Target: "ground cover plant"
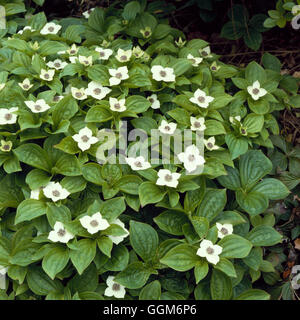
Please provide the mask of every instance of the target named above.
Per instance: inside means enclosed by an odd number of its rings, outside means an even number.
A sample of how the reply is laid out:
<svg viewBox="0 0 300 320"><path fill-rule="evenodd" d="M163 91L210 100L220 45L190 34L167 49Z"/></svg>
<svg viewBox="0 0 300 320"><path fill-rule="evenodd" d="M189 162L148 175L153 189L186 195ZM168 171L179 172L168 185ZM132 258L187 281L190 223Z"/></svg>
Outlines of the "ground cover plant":
<svg viewBox="0 0 300 320"><path fill-rule="evenodd" d="M83 17L48 21L43 12L20 18L16 32L3 31L0 52L0 133L1 137L0 158L1 167L0 200L0 270L3 288L0 292L1 299L56 299L60 300L117 299L164 299L229 300L270 299L274 293L262 283L272 284L271 278L276 271L267 251L282 243L283 236L274 228L276 214L268 209L274 202L285 198L291 193L286 185L273 174L277 162L268 158L264 152L278 146L279 126L275 115L281 110L299 107L298 83L292 76L280 73L280 60L268 53L263 54L261 65L253 61L244 67L232 66L220 61L220 57L213 53L208 42L200 39L186 40L183 33L149 12L146 1L130 1L123 9L98 7L85 13ZM171 143L171 161L154 163L139 153L119 163L99 162L99 149L105 142L102 135L107 128L113 131L117 141L122 142L121 120L126 122L129 129L142 129L150 136L151 130L158 129L165 142L177 132L192 131L190 146L182 146L179 154ZM195 146L198 136L203 136L203 155ZM131 140L126 151L135 150L138 144ZM194 174L196 166L203 166L203 172Z"/></svg>

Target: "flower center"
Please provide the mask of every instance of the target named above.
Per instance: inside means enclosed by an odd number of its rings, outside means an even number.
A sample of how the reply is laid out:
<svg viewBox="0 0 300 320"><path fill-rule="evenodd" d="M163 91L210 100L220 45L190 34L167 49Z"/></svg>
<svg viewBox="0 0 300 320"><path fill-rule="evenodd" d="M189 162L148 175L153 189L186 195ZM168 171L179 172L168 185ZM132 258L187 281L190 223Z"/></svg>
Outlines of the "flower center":
<svg viewBox="0 0 300 320"><path fill-rule="evenodd" d="M191 154L188 156L188 160L191 162L195 160L195 156Z"/></svg>
<svg viewBox="0 0 300 320"><path fill-rule="evenodd" d="M209 54L207 52L203 50L201 53L203 56L207 56Z"/></svg>
<svg viewBox="0 0 300 320"><path fill-rule="evenodd" d="M165 176L165 181L169 182L172 181L173 177L171 176L173 175L167 174Z"/></svg>
<svg viewBox="0 0 300 320"><path fill-rule="evenodd" d="M120 284L114 283L112 287L112 290L115 291L119 291L120 289Z"/></svg>
<svg viewBox="0 0 300 320"><path fill-rule="evenodd" d="M58 190L54 190L53 192L52 190L52 195L55 197L59 197L60 196L60 192Z"/></svg>
<svg viewBox="0 0 300 320"><path fill-rule="evenodd" d="M259 93L259 89L255 88L252 90L252 93L256 95Z"/></svg>
<svg viewBox="0 0 300 320"><path fill-rule="evenodd" d="M97 227L99 225L98 221L94 220L93 219L90 223L91 226L93 227Z"/></svg>
<svg viewBox="0 0 300 320"><path fill-rule="evenodd" d="M8 145L3 145L2 149L3 148L5 150L9 150L10 148L10 146Z"/></svg>
<svg viewBox="0 0 300 320"><path fill-rule="evenodd" d="M137 167L141 168L142 167L142 163L140 161L136 161L135 163L134 161L134 165Z"/></svg>
<svg viewBox="0 0 300 320"><path fill-rule="evenodd" d="M166 76L166 72L162 70L161 72L160 70L160 75L161 77L165 77Z"/></svg>
<svg viewBox="0 0 300 320"><path fill-rule="evenodd" d="M82 141L84 142L88 142L89 141L89 137L87 135L83 135L81 138Z"/></svg>
<svg viewBox="0 0 300 320"><path fill-rule="evenodd" d="M75 96L78 98L82 97L82 93L80 92L76 92Z"/></svg>
<svg viewBox="0 0 300 320"><path fill-rule="evenodd" d="M54 26L53 28L52 26L48 28L48 30L49 32L53 32L54 30Z"/></svg>
<svg viewBox="0 0 300 320"><path fill-rule="evenodd" d="M11 120L12 118L12 114L8 113L6 114L5 114L4 118L7 120Z"/></svg>
<svg viewBox="0 0 300 320"><path fill-rule="evenodd" d="M201 126L200 122L196 121L195 123L194 121L194 127L198 128L202 127Z"/></svg>
<svg viewBox="0 0 300 320"><path fill-rule="evenodd" d="M194 64L196 63L196 60L192 58L192 59L189 60Z"/></svg>
<svg viewBox="0 0 300 320"><path fill-rule="evenodd" d="M226 228L222 227L220 231L223 235L227 235L228 234L228 230Z"/></svg>
<svg viewBox="0 0 300 320"><path fill-rule="evenodd" d="M172 130L171 129L170 126L166 125L168 126L165 126L165 130L168 131Z"/></svg>
<svg viewBox="0 0 300 320"><path fill-rule="evenodd" d="M49 79L50 76L47 72L45 75L44 73L44 78Z"/></svg>
<svg viewBox="0 0 300 320"><path fill-rule="evenodd" d="M55 102L59 101L60 97L58 96L54 96L53 101Z"/></svg>
<svg viewBox="0 0 300 320"><path fill-rule="evenodd" d="M154 103L154 99L152 98L150 98L148 99L150 103Z"/></svg>
<svg viewBox="0 0 300 320"><path fill-rule="evenodd" d="M216 67L214 66L212 66L212 70L216 70Z"/></svg>
<svg viewBox="0 0 300 320"><path fill-rule="evenodd" d="M125 61L127 60L127 56L125 55L124 55L120 57L120 60Z"/></svg>
<svg viewBox="0 0 300 320"><path fill-rule="evenodd" d="M206 250L207 253L209 254L213 254L214 253L214 249L210 247L209 246Z"/></svg>
<svg viewBox="0 0 300 320"><path fill-rule="evenodd" d="M27 84L23 84L23 88L26 89L30 88L29 87L29 85Z"/></svg>
<svg viewBox="0 0 300 320"><path fill-rule="evenodd" d="M58 68L62 65L61 64L57 62L53 65L57 68Z"/></svg>
<svg viewBox="0 0 300 320"><path fill-rule="evenodd" d="M37 105L34 106L34 107L36 111L39 111L43 108L41 106L37 104Z"/></svg>
<svg viewBox="0 0 300 320"><path fill-rule="evenodd" d="M201 96L200 97L199 95L198 100L200 103L204 103L205 101L205 97Z"/></svg>
<svg viewBox="0 0 300 320"><path fill-rule="evenodd" d="M151 34L150 33L149 31L145 31L144 34L145 37L147 37Z"/></svg>
<svg viewBox="0 0 300 320"><path fill-rule="evenodd" d="M114 105L115 109L120 109L121 107L119 103L117 103Z"/></svg>
<svg viewBox="0 0 300 320"><path fill-rule="evenodd" d="M241 133L244 134L246 133L246 130L245 129L241 129Z"/></svg>
<svg viewBox="0 0 300 320"><path fill-rule="evenodd" d="M100 54L100 57L104 57L105 56L105 52L103 51L102 51L98 54Z"/></svg>
<svg viewBox="0 0 300 320"><path fill-rule="evenodd" d="M76 50L70 50L70 54L72 54L72 55L76 53Z"/></svg>
<svg viewBox="0 0 300 320"><path fill-rule="evenodd" d="M67 232L63 229L61 229L57 232L58 236L63 237L66 233Z"/></svg>
<svg viewBox="0 0 300 320"><path fill-rule="evenodd" d="M210 148L214 147L212 146L214 145L210 142L206 145Z"/></svg>
<svg viewBox="0 0 300 320"><path fill-rule="evenodd" d="M93 90L94 94L99 95L101 93L101 89L99 88L97 88Z"/></svg>
<svg viewBox="0 0 300 320"><path fill-rule="evenodd" d="M89 63L89 61L88 60L84 60L84 64L88 65Z"/></svg>
<svg viewBox="0 0 300 320"><path fill-rule="evenodd" d="M122 77L122 73L118 72L120 73L118 73L114 76L119 79L123 78Z"/></svg>

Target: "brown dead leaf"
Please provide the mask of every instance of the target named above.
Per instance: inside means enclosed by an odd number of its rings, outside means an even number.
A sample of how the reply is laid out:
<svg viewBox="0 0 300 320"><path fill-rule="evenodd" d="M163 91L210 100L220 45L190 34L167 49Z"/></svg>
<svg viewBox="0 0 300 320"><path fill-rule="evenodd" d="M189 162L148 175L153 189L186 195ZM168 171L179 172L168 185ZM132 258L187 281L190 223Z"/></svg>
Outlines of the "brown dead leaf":
<svg viewBox="0 0 300 320"><path fill-rule="evenodd" d="M299 249L300 251L300 238L298 238L294 241L295 247L298 251Z"/></svg>

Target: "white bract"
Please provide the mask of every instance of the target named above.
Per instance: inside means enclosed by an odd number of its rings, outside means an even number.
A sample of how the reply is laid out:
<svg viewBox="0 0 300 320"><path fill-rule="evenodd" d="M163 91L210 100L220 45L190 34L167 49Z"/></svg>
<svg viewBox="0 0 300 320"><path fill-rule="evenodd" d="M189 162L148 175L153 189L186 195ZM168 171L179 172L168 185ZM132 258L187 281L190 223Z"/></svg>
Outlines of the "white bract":
<svg viewBox="0 0 300 320"><path fill-rule="evenodd" d="M0 266L0 275L4 276L7 272L8 270L9 269L1 265Z"/></svg>
<svg viewBox="0 0 300 320"><path fill-rule="evenodd" d="M231 123L234 123L235 121L240 122L241 120L241 116L233 116L235 117L231 116L230 115L229 120Z"/></svg>
<svg viewBox="0 0 300 320"><path fill-rule="evenodd" d="M85 11L85 12L82 13L82 14L87 20L90 16L91 12L95 10L95 8L90 8L90 9Z"/></svg>
<svg viewBox="0 0 300 320"><path fill-rule="evenodd" d="M41 69L40 76L40 78L46 81L52 81L55 73L55 70L54 69L44 70L46 69Z"/></svg>
<svg viewBox="0 0 300 320"><path fill-rule="evenodd" d="M51 34L57 34L61 28L61 26L52 22L49 23L48 23L41 29L40 33L44 35Z"/></svg>
<svg viewBox="0 0 300 320"><path fill-rule="evenodd" d="M120 84L121 81L129 78L128 71L128 70L127 66L123 66L116 69L109 69L109 73L111 76L109 80L109 82L111 86Z"/></svg>
<svg viewBox="0 0 300 320"><path fill-rule="evenodd" d="M6 83L0 83L0 91L5 87Z"/></svg>
<svg viewBox="0 0 300 320"><path fill-rule="evenodd" d="M29 79L27 78L26 77L23 81L23 82L17 84L25 91L26 91L30 90L33 86L33 84L31 84Z"/></svg>
<svg viewBox="0 0 300 320"><path fill-rule="evenodd" d="M152 94L151 96L147 97L147 99L151 104L151 108L155 109L159 109L160 107L160 101L158 99L156 94Z"/></svg>
<svg viewBox="0 0 300 320"><path fill-rule="evenodd" d="M110 225L107 220L103 218L100 212L98 212L90 216L87 215L79 219L81 224L90 234L94 234L101 230L103 230L107 229Z"/></svg>
<svg viewBox="0 0 300 320"><path fill-rule="evenodd" d="M211 52L211 50L209 46L206 47L199 50L200 55L205 58L210 58L212 57Z"/></svg>
<svg viewBox="0 0 300 320"><path fill-rule="evenodd" d="M171 82L175 81L175 77L174 70L173 68L167 67L165 68L159 65L153 65L151 69L153 79L157 81L160 81Z"/></svg>
<svg viewBox="0 0 300 320"><path fill-rule="evenodd" d="M247 89L248 92L251 96L253 100L257 100L267 94L267 91L263 88L260 87L260 84L258 80L257 80L251 85L253 86L248 86Z"/></svg>
<svg viewBox="0 0 300 320"><path fill-rule="evenodd" d="M95 50L96 51L99 53L99 59L102 60L108 60L111 55L113 54L113 50L109 49L107 49L100 47L96 47Z"/></svg>
<svg viewBox="0 0 300 320"><path fill-rule="evenodd" d="M24 102L29 109L34 113L39 113L44 112L51 108L45 101L44 99L39 99L34 102L35 101L24 101Z"/></svg>
<svg viewBox="0 0 300 320"><path fill-rule="evenodd" d="M36 190L31 190L30 197L30 199L34 199L39 200L39 195L41 190L39 189L34 189Z"/></svg>
<svg viewBox="0 0 300 320"><path fill-rule="evenodd" d="M188 100L192 101L191 102L196 104L200 107L202 108L206 108L210 105L208 104L214 100L214 98L213 97L206 95L206 93L200 89L198 89L194 92L194 96Z"/></svg>
<svg viewBox="0 0 300 320"><path fill-rule="evenodd" d="M187 57L187 59L191 61L192 62L192 66L197 67L203 60L203 58L199 57L195 57L191 54L188 54Z"/></svg>
<svg viewBox="0 0 300 320"><path fill-rule="evenodd" d="M123 241L125 237L126 238L129 234L129 231L125 228L125 224L119 219L116 219L112 221L111 224L115 224L118 225L123 228L123 229L125 233L124 235L118 236L108 235L108 236L112 241L113 243L117 245Z"/></svg>
<svg viewBox="0 0 300 320"><path fill-rule="evenodd" d="M110 109L113 111L118 112L122 112L126 110L125 101L125 99L121 99L119 100L115 98L111 97L109 99Z"/></svg>
<svg viewBox="0 0 300 320"><path fill-rule="evenodd" d="M194 117L190 117L191 126L191 130L196 131L204 131L206 129L205 122L205 118L203 117L196 118Z"/></svg>
<svg viewBox="0 0 300 320"><path fill-rule="evenodd" d="M43 188L43 192L46 197L52 199L53 202L55 202L59 200L66 199L70 194L67 189L63 188L59 182L55 182L51 181Z"/></svg>
<svg viewBox="0 0 300 320"><path fill-rule="evenodd" d="M215 139L214 137L210 137L210 138L206 140L207 139L203 139L203 141L207 149L211 151L214 150L216 150L220 148L219 146L215 145Z"/></svg>
<svg viewBox="0 0 300 320"><path fill-rule="evenodd" d="M189 172L195 171L196 170L198 166L202 165L205 163L205 159L204 158L200 153L199 149L195 146L197 145L189 145L185 150L185 151L179 154L178 155L179 160L182 162L183 162L185 169Z"/></svg>
<svg viewBox="0 0 300 320"><path fill-rule="evenodd" d="M98 142L98 138L92 136L92 132L88 127L84 127L86 128L81 129L78 134L73 135L72 137L77 143L79 148L83 151L88 150L92 144L94 144Z"/></svg>
<svg viewBox="0 0 300 320"><path fill-rule="evenodd" d="M172 123L171 121L169 124L166 120L162 120L160 126L159 125L158 130L162 133L170 135L174 134L174 131L175 133L177 127L177 123Z"/></svg>
<svg viewBox="0 0 300 320"><path fill-rule="evenodd" d="M23 32L27 30L31 32L37 31L30 26L25 26L23 29L18 31L18 34L23 34Z"/></svg>
<svg viewBox="0 0 300 320"><path fill-rule="evenodd" d="M86 95L89 95L96 99L100 100L104 98L105 98L105 96L111 92L111 89L107 87L103 87L100 83L93 81L92 81L88 84L88 88L85 91Z"/></svg>
<svg viewBox="0 0 300 320"><path fill-rule="evenodd" d="M71 93L74 98L78 100L83 100L87 98L86 91L85 93L85 88L79 88L71 87Z"/></svg>
<svg viewBox="0 0 300 320"><path fill-rule="evenodd" d="M46 64L49 68L53 68L57 70L63 69L64 67L68 65L68 63L64 62L59 59L55 59L54 61L50 61Z"/></svg>
<svg viewBox="0 0 300 320"><path fill-rule="evenodd" d="M130 59L132 55L132 50L124 50L120 48L119 48L117 52L116 59L120 62L128 62Z"/></svg>
<svg viewBox="0 0 300 320"><path fill-rule="evenodd" d="M170 187L176 188L179 182L178 179L180 178L181 174L179 173L172 173L170 170L166 169L160 169L157 174L158 174L158 178L156 182L157 185L164 186L164 185Z"/></svg>
<svg viewBox="0 0 300 320"><path fill-rule="evenodd" d="M57 242L66 243L70 240L74 238L74 235L65 229L64 225L61 222L57 221L54 226L54 230L49 233L48 238L50 240L53 242Z"/></svg>
<svg viewBox="0 0 300 320"><path fill-rule="evenodd" d="M13 107L9 109L5 108L0 108L0 125L11 124L12 124L16 123L17 117L17 115L13 113L19 109L17 107Z"/></svg>
<svg viewBox="0 0 300 320"><path fill-rule="evenodd" d="M93 61L93 57L91 56L87 56L89 57L80 55L79 54L78 61L85 66L88 66L92 65Z"/></svg>
<svg viewBox="0 0 300 320"><path fill-rule="evenodd" d="M108 276L106 283L108 287L105 290L104 295L110 297L114 296L116 298L124 298L126 293L125 287L121 285L114 281L115 276Z"/></svg>
<svg viewBox="0 0 300 320"><path fill-rule="evenodd" d="M200 248L197 250L197 254L198 256L206 258L208 262L212 263L213 264L217 264L219 261L220 260L219 255L220 255L222 251L222 247L218 245L214 245L210 240L204 240L206 239L202 240L200 244Z"/></svg>
<svg viewBox="0 0 300 320"><path fill-rule="evenodd" d="M231 224L226 224L216 223L216 226L218 230L218 237L221 239L228 235L232 234L233 232L233 225Z"/></svg>
<svg viewBox="0 0 300 320"><path fill-rule="evenodd" d="M147 169L151 167L151 164L145 160L143 156L139 156L135 158L131 157L125 158L126 161L129 166L130 164L131 169L136 171L141 170L143 170Z"/></svg>

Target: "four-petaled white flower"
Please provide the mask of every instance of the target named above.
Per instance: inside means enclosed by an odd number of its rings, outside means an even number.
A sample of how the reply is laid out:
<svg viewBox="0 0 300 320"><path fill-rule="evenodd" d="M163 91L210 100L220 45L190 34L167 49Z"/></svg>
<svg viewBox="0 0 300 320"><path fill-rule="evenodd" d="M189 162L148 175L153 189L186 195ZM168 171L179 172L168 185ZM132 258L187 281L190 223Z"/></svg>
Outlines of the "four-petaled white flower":
<svg viewBox="0 0 300 320"><path fill-rule="evenodd" d="M40 76L40 78L46 81L52 81L55 73L55 70L54 69L44 70L46 69L41 69Z"/></svg>
<svg viewBox="0 0 300 320"><path fill-rule="evenodd" d="M46 64L49 68L53 68L57 70L63 69L64 67L68 65L68 63L64 62L59 59L55 59L54 61L50 61Z"/></svg>
<svg viewBox="0 0 300 320"><path fill-rule="evenodd" d="M267 91L263 88L260 87L260 84L258 80L257 80L251 85L253 86L248 86L247 89L248 92L251 96L253 100L257 100L261 97L262 97L267 94Z"/></svg>
<svg viewBox="0 0 300 320"><path fill-rule="evenodd" d="M47 111L50 107L45 101L44 99L39 99L34 102L35 101L24 101L24 102L29 109L34 113L39 113Z"/></svg>
<svg viewBox="0 0 300 320"><path fill-rule="evenodd" d="M111 97L109 99L110 109L113 111L118 112L122 112L126 110L125 101L125 99L121 99L119 100L115 98Z"/></svg>
<svg viewBox="0 0 300 320"><path fill-rule="evenodd" d="M25 26L23 29L18 31L18 34L23 34L23 32L27 30L31 32L37 31L30 26Z"/></svg>
<svg viewBox="0 0 300 320"><path fill-rule="evenodd" d="M74 98L78 100L83 100L87 98L87 96L85 90L86 90L85 88L81 88L71 87L71 93Z"/></svg>
<svg viewBox="0 0 300 320"><path fill-rule="evenodd" d="M220 148L219 146L215 145L215 137L211 137L208 139L203 139L204 144L208 150L213 151L211 150L216 150Z"/></svg>
<svg viewBox="0 0 300 320"><path fill-rule="evenodd" d="M59 200L66 199L69 195L70 193L67 189L63 188L59 182L55 182L51 181L43 188L43 192L46 197L49 198L50 198L55 202Z"/></svg>
<svg viewBox="0 0 300 320"><path fill-rule="evenodd" d="M211 50L209 46L206 46L206 47L199 50L200 55L205 58L210 58L212 57L211 52Z"/></svg>
<svg viewBox="0 0 300 320"><path fill-rule="evenodd" d="M126 161L129 166L130 164L131 169L136 171L141 170L143 170L147 169L151 167L151 164L145 160L143 156L139 156L135 158L131 157L125 158Z"/></svg>
<svg viewBox="0 0 300 320"><path fill-rule="evenodd" d="M111 92L111 89L107 87L103 87L101 84L94 81L92 81L88 84L88 88L85 91L86 95L89 95L96 99L100 100L104 98L105 96Z"/></svg>
<svg viewBox="0 0 300 320"><path fill-rule="evenodd" d="M107 220L103 218L100 212L98 212L90 216L87 215L79 219L81 224L90 234L94 234L101 230L103 230L107 229L110 225Z"/></svg>
<svg viewBox="0 0 300 320"><path fill-rule="evenodd" d="M76 55L79 49L77 48L76 44L72 44L72 45L66 52L70 55Z"/></svg>
<svg viewBox="0 0 300 320"><path fill-rule="evenodd" d="M208 104L214 100L214 98L210 96L207 96L205 92L200 89L198 89L194 92L194 96L188 100L192 101L191 102L196 104L200 107L202 108L206 108L210 105Z"/></svg>
<svg viewBox="0 0 300 320"><path fill-rule="evenodd" d="M231 116L230 115L229 120L231 123L234 123L235 121L240 122L241 120L241 116L233 116L235 117Z"/></svg>
<svg viewBox="0 0 300 320"><path fill-rule="evenodd" d="M166 169L160 169L157 174L158 174L158 178L156 182L157 185L164 186L164 185L170 187L176 188L179 182L178 179L180 178L181 174L179 173L172 173L170 170Z"/></svg>
<svg viewBox="0 0 300 320"><path fill-rule="evenodd" d="M195 57L191 54L188 54L187 57L187 59L191 61L192 62L192 66L197 67L203 60L203 58L199 57Z"/></svg>
<svg viewBox="0 0 300 320"><path fill-rule="evenodd" d="M98 142L98 138L92 136L92 132L88 127L84 127L86 128L81 129L78 134L73 135L72 137L77 143L79 148L83 151L88 150L92 144L94 144Z"/></svg>
<svg viewBox="0 0 300 320"><path fill-rule="evenodd" d="M115 276L108 276L106 283L108 287L105 290L104 295L110 297L115 296L113 297L120 298L124 298L126 293L125 287L114 281Z"/></svg>
<svg viewBox="0 0 300 320"><path fill-rule="evenodd" d="M157 65L153 65L151 69L153 79L157 81L173 82L175 79L174 69L169 67L164 68L163 66Z"/></svg>
<svg viewBox="0 0 300 320"><path fill-rule="evenodd" d="M13 107L9 109L5 108L0 108L0 125L11 124L12 124L16 123L17 117L17 115L13 113L19 109L17 107Z"/></svg>
<svg viewBox="0 0 300 320"><path fill-rule="evenodd" d="M137 46L133 48L132 53L136 58L140 58L144 55L144 51L138 46Z"/></svg>
<svg viewBox="0 0 300 320"><path fill-rule="evenodd" d="M112 241L113 243L117 245L123 241L129 234L128 230L125 228L125 224L119 219L116 219L112 221L111 224L115 224L118 225L124 229L125 234L120 236L118 236L108 235L108 236Z"/></svg>
<svg viewBox="0 0 300 320"><path fill-rule="evenodd" d="M185 169L189 172L195 171L196 170L198 166L202 165L206 162L205 161L204 157L200 155L200 152L196 145L189 145L185 150L185 151L179 154L178 155L179 160L182 162L183 162Z"/></svg>
<svg viewBox="0 0 300 320"><path fill-rule="evenodd" d="M120 84L121 81L129 78L127 65L122 67L117 68L119 69L109 69L109 73L111 76L109 80L109 82L111 86Z"/></svg>
<svg viewBox="0 0 300 320"><path fill-rule="evenodd" d="M30 90L33 86L28 78L26 78L23 81L23 82L17 84L25 91L26 91Z"/></svg>
<svg viewBox="0 0 300 320"><path fill-rule="evenodd" d="M194 117L190 117L191 126L191 130L196 131L204 131L206 129L205 122L205 118L203 117L196 118Z"/></svg>
<svg viewBox="0 0 300 320"><path fill-rule="evenodd" d="M218 263L220 259L219 256L223 250L221 246L217 245L215 245L209 240L204 240L206 239L202 240L200 244L200 248L197 250L197 254L198 256L206 258L208 262L213 263L211 264L216 264Z"/></svg>
<svg viewBox="0 0 300 320"><path fill-rule="evenodd" d="M65 229L64 224L58 221L57 221L54 226L54 230L49 233L48 238L50 240L53 242L57 242L66 243L70 240L74 238L74 235Z"/></svg>
<svg viewBox="0 0 300 320"><path fill-rule="evenodd" d="M48 23L46 23L44 27L41 29L40 33L44 35L51 34L57 34L62 27L59 25L52 22Z"/></svg>
<svg viewBox="0 0 300 320"><path fill-rule="evenodd" d="M95 50L96 51L99 53L99 59L102 60L108 60L111 55L113 54L113 50L109 49L107 49L100 47L96 47Z"/></svg>
<svg viewBox="0 0 300 320"><path fill-rule="evenodd" d="M114 57L120 62L128 62L130 59L132 55L132 50L124 50L120 48L119 48L117 52L117 55Z"/></svg>
<svg viewBox="0 0 300 320"><path fill-rule="evenodd" d="M170 135L174 134L175 131L177 127L177 123L171 123L173 122L168 123L166 120L162 120L162 121L159 127L158 128L159 131L165 134L169 134Z"/></svg>
<svg viewBox="0 0 300 320"><path fill-rule="evenodd" d="M93 57L91 56L86 57L86 56L79 55L78 60L80 63L86 66L88 66L92 65L93 61Z"/></svg>
<svg viewBox="0 0 300 320"><path fill-rule="evenodd" d="M233 225L231 224L222 224L217 222L216 225L216 226L218 230L218 237L221 239L228 235L232 234L233 232Z"/></svg>
<svg viewBox="0 0 300 320"><path fill-rule="evenodd" d="M160 101L158 99L156 94L152 94L151 96L147 97L147 99L151 104L151 108L155 109L159 109L160 107Z"/></svg>
<svg viewBox="0 0 300 320"><path fill-rule="evenodd" d="M87 19L88 19L91 13L91 12L95 10L95 8L91 8L82 13L83 16Z"/></svg>

